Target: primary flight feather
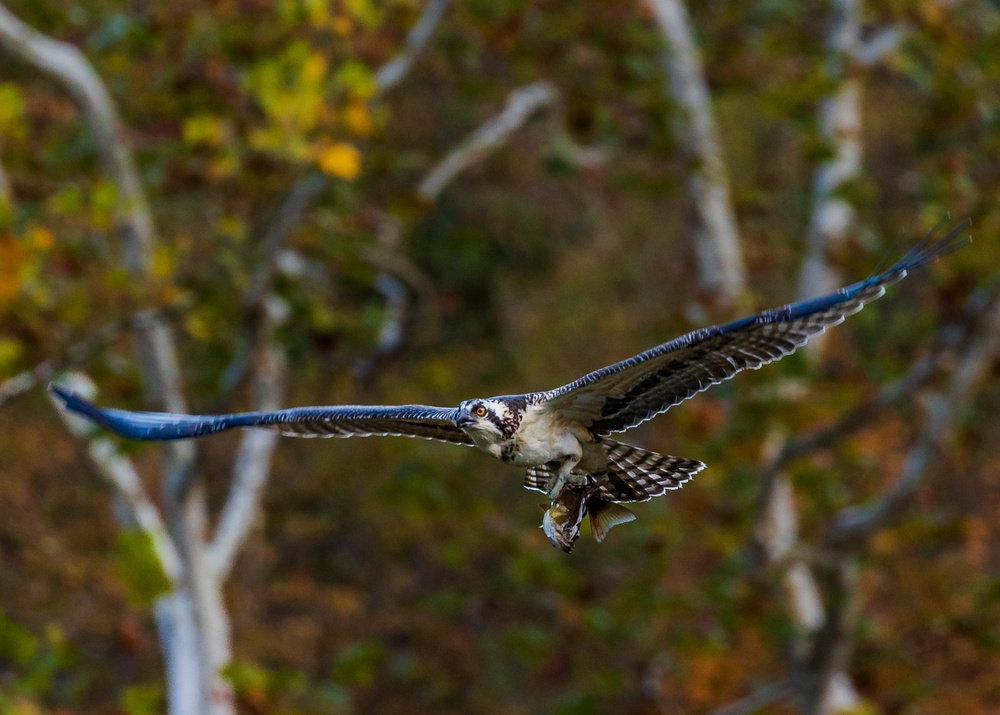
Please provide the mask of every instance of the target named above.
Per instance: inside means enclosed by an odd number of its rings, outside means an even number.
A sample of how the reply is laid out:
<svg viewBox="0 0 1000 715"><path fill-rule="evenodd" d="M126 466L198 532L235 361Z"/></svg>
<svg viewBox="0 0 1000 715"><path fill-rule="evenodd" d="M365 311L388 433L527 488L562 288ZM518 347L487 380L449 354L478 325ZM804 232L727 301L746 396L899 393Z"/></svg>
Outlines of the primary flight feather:
<svg viewBox="0 0 1000 715"><path fill-rule="evenodd" d="M137 440L170 440L198 437L240 427L272 428L288 435L310 437L405 436L475 446L503 461L527 467L524 486L546 493L550 500L541 526L553 544L567 552L573 549L583 517L589 513L593 533L600 542L610 528L635 518L621 503L647 500L679 487L705 466L702 462L660 454L612 440L609 435L629 429L744 370L754 369L792 353L808 341L884 294L886 287L904 278L908 271L960 248L971 240L960 236L969 224L965 221L936 241L937 227L888 270L825 296L784 306L723 325L697 330L623 361L598 370L552 391L466 400L456 408L415 405L393 406L326 406L209 416L102 409L54 383L50 389L69 409L122 436Z"/></svg>

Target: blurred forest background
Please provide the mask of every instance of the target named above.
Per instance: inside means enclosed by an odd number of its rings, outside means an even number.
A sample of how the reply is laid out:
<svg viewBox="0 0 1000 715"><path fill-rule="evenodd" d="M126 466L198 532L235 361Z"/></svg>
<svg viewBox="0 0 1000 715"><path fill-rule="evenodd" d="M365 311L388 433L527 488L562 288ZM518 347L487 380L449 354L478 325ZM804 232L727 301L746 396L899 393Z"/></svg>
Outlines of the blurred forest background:
<svg viewBox="0 0 1000 715"><path fill-rule="evenodd" d="M0 713L360 713L995 712L1000 710L1000 494L997 269L1000 235L1000 7L974 0L719 1L643 0L215 0L209 1L13 0L0 9ZM718 387L629 434L625 441L709 463L684 490L644 505L600 547L586 536L569 557L551 547L539 529L539 495L521 489L521 472L472 450L410 440L273 440L259 433L229 434L166 448L117 442L60 417L42 388L56 374L99 385L102 405L204 412L329 403L456 403L465 397L547 389L682 333L864 278L885 257L896 258L946 213L973 220L974 244L912 277L827 336L821 347Z"/></svg>

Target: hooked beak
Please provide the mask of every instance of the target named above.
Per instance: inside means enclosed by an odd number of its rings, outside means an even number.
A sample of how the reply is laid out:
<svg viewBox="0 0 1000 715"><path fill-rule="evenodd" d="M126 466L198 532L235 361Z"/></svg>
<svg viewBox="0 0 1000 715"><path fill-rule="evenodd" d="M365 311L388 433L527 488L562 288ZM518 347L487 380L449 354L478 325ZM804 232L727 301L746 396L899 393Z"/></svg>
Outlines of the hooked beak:
<svg viewBox="0 0 1000 715"><path fill-rule="evenodd" d="M463 429L471 426L476 424L477 420L472 416L465 412L459 414L456 420L456 424L458 427Z"/></svg>

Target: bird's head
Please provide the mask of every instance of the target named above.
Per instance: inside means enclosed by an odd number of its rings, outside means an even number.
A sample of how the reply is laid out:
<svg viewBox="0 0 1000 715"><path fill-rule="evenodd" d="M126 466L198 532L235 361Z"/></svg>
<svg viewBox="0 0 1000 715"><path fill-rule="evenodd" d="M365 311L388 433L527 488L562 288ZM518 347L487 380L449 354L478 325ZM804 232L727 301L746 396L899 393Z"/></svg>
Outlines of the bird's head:
<svg viewBox="0 0 1000 715"><path fill-rule="evenodd" d="M489 399L474 399L462 402L459 406L456 424L468 434L478 446L489 451L498 446L503 439L507 438L512 418L510 408L501 401Z"/></svg>

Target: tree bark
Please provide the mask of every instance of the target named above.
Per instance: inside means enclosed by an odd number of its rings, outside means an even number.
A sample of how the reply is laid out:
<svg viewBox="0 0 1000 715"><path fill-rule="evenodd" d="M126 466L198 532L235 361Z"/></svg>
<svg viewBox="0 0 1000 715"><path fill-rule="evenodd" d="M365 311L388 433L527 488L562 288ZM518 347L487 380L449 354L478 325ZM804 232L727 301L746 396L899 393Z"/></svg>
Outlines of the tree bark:
<svg viewBox="0 0 1000 715"><path fill-rule="evenodd" d="M701 287L723 305L731 305L746 288L746 273L721 145L711 106L711 101L689 16L682 0L648 0L666 44L665 57L670 79L669 93L677 104L681 114L675 128L690 155L689 189L698 218L695 241Z"/></svg>
<svg viewBox="0 0 1000 715"><path fill-rule="evenodd" d="M861 42L861 0L833 0L834 17L828 37L827 74L837 82L835 90L820 101L818 112L818 139L830 152L830 158L819 163L815 170L812 183L811 207L806 239L807 251L799 277L798 295L803 299L832 292L842 285L842 277L833 260L844 251L848 239L855 229L857 215L853 204L842 192L845 186L859 178L861 170L861 83L855 58ZM814 358L821 354L827 335L820 335L810 341L806 353Z"/></svg>

